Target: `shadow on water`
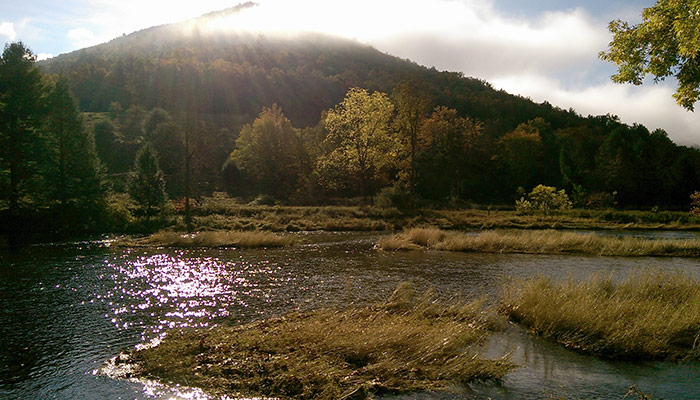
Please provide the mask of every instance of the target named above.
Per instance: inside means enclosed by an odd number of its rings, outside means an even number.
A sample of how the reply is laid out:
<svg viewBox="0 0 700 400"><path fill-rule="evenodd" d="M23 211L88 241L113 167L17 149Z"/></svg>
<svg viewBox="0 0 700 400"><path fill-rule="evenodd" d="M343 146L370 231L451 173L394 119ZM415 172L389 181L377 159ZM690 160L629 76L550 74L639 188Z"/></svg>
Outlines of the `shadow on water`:
<svg viewBox="0 0 700 400"><path fill-rule="evenodd" d="M425 287L434 287L443 297L497 296L506 277L524 278L539 275L579 279L599 270L625 273L642 267L684 270L697 275L700 271L698 260L678 258L628 258L424 252L382 252L373 249L377 234L357 233L314 233L303 235L304 244L285 249L134 249L112 248L96 242L33 246L0 253L0 398L113 399L186 398L175 389L112 379L93 373L120 352L163 335L170 329L244 323L294 310L303 310L326 306L345 306L349 303L366 304L384 300L401 281L411 280ZM576 354L526 334L515 326L495 335L484 349L485 355L497 357L510 352L521 367L506 376L501 384L474 384L442 393L424 393L393 397L409 399L544 398L549 395L570 398L621 398L631 384L658 397L681 399L700 398L700 367L696 364L636 363L614 363ZM199 398L203 395L189 392L190 398Z"/></svg>

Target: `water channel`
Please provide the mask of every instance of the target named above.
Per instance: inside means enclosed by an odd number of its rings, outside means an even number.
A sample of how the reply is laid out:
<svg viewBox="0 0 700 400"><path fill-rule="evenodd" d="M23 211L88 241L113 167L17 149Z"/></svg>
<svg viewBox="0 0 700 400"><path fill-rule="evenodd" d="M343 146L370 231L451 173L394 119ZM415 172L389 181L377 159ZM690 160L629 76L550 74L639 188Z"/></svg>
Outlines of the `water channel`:
<svg viewBox="0 0 700 400"><path fill-rule="evenodd" d="M172 328L242 323L291 311L351 303L364 304L385 300L398 283L409 280L423 287L433 287L444 297L468 297L486 295L495 300L505 279L543 275L577 279L598 271L610 271L622 275L641 268L683 270L700 277L700 260L688 258L630 258L433 252L383 252L372 249L379 235L367 233L302 233L303 243L286 249L241 250L237 249L127 249L108 246L109 240L32 246L0 252L0 399L207 399L201 391L110 378L99 372L108 360L125 350L160 337ZM509 352L520 367L507 375L501 384L479 383L439 393L419 393L390 397L394 399L538 399L542 398L599 399L622 398L631 385L660 399L700 399L700 363L634 363L605 361L571 352L531 336L516 326L495 335L482 351L488 357L499 357ZM678 236L684 233L661 233L657 236Z"/></svg>

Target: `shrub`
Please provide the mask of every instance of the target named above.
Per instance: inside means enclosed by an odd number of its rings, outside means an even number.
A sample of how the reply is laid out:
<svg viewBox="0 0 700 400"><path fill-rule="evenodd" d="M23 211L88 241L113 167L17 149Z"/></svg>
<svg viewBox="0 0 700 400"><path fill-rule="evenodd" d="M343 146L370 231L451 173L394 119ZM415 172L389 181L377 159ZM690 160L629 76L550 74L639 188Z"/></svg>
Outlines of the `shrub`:
<svg viewBox="0 0 700 400"><path fill-rule="evenodd" d="M374 205L381 208L387 208L394 207L400 210L404 210L412 208L413 204L413 199L411 193L403 184L397 183L395 185L383 188L374 198Z"/></svg>
<svg viewBox="0 0 700 400"><path fill-rule="evenodd" d="M523 213L528 213L537 210L542 211L545 215L554 210L564 210L572 208L572 204L564 189L558 190L554 187L542 185L541 184L532 189L525 200L525 196L516 201L516 211Z"/></svg>

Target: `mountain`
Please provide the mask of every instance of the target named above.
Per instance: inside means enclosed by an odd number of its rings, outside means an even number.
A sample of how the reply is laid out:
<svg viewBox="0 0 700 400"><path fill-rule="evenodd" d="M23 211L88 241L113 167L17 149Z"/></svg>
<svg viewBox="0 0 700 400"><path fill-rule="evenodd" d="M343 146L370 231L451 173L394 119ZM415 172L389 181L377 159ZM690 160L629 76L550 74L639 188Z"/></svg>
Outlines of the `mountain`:
<svg viewBox="0 0 700 400"><path fill-rule="evenodd" d="M203 147L207 147L207 189L221 188L220 166L226 159L243 124L252 122L262 109L277 103L295 127L317 126L323 112L340 103L350 87L359 87L391 93L400 82L420 81L434 104L455 109L459 115L479 122L482 129L477 151L459 156L468 159L468 175L461 176L459 184L449 183L451 189L437 190L430 174L425 175L421 195L428 197L454 196L484 202L510 202L517 186L528 188L541 183L578 191L582 198L616 194L620 205L662 205L685 206L690 193L700 186L700 155L698 151L673 144L663 131L650 132L642 126L626 126L613 116L583 117L572 110L566 110L494 89L488 82L456 72L444 72L389 55L356 41L317 33L258 33L236 29L236 19L244 18L254 3L247 3L183 22L153 27L120 37L106 43L59 56L39 63L45 72L66 75L82 111L90 113L111 112L116 121L129 109L134 116L159 107L174 116L194 113L208 124L210 134ZM144 133L126 133L133 125L138 132L142 122L131 123L122 118L121 129L127 144L125 154L133 154ZM126 155L125 161L111 165L112 172L121 172L131 164ZM439 165L429 167L438 175Z"/></svg>
<svg viewBox="0 0 700 400"><path fill-rule="evenodd" d="M456 73L440 72L383 53L371 47L352 40L315 33L282 34L254 33L236 30L210 30L206 27L256 5L248 2L242 5L179 23L153 27L117 38L107 43L59 56L39 63L47 72L67 74L82 110L89 112L108 111L112 102L118 102L125 108L137 104L149 109L157 106L171 111L183 108L188 100L197 105L198 112L208 114L232 114L256 116L263 106L280 105L296 126L308 126L318 122L321 112L338 103L349 87L356 86L388 92L400 81L413 77L429 83L437 102L484 121L495 123L500 131L512 130L518 124L539 116L569 125L578 119L568 113L493 89L488 83Z"/></svg>

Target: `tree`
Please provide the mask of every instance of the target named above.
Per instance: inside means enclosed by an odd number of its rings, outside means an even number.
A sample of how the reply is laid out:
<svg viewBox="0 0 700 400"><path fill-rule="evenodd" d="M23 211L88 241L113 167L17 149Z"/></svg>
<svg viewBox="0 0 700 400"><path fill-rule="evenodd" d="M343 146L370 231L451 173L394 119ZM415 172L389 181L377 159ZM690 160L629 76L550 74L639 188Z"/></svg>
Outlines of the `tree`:
<svg viewBox="0 0 700 400"><path fill-rule="evenodd" d="M61 75L57 80L54 86L49 89L47 99L47 120L45 129L47 144L45 163L45 182L50 191L50 199L58 201L62 215L67 218L68 207L77 210L95 210L104 193L103 186L102 168L96 152L94 139L84 127L83 120L74 98L70 92L67 79ZM82 217L88 216L82 213Z"/></svg>
<svg viewBox="0 0 700 400"><path fill-rule="evenodd" d="M4 104L0 109L0 178L6 190L1 190L8 196L10 213L15 214L19 200L33 179L37 177L39 164L42 157L43 141L40 135L40 127L43 122L44 102L44 85L41 74L35 63L35 57L29 49L20 42L6 44L0 62L0 103Z"/></svg>
<svg viewBox="0 0 700 400"><path fill-rule="evenodd" d="M474 144L481 135L482 127L480 123L469 118L460 117L457 111L443 106L435 107L434 112L421 124L418 136L418 145L420 149L418 173L423 191L427 197L438 198L445 198L451 196L460 196L467 179L467 175L474 161L473 152Z"/></svg>
<svg viewBox="0 0 700 400"><path fill-rule="evenodd" d="M672 75L678 80L678 86L674 96L679 105L692 111L695 103L700 95L700 16L700 0L658 0L654 6L645 9L642 13L643 22L632 26L627 22L619 20L612 21L609 25L609 29L614 35L607 51L599 53L602 59L618 64L618 73L612 76L613 81L620 83L632 83L639 86L646 75L653 75L655 83Z"/></svg>
<svg viewBox="0 0 700 400"><path fill-rule="evenodd" d="M153 148L150 144L146 144L141 148L137 154L133 169L130 174L128 184L128 193L139 206L142 213L147 219L157 214L165 203L167 199L163 174L159 167L157 156Z"/></svg>
<svg viewBox="0 0 700 400"><path fill-rule="evenodd" d="M403 142L404 148L407 149L407 165L403 167L408 171L408 187L411 193L414 193L416 182L416 161L418 149L419 133L421 126L429 111L432 100L428 94L426 86L419 81L413 80L407 80L399 83L394 89L392 94L396 107L397 114L394 120L397 129Z"/></svg>
<svg viewBox="0 0 700 400"><path fill-rule="evenodd" d="M537 182L541 182L544 166L544 147L540 133L538 128L534 125L530 122L521 124L513 131L505 135L497 142L498 148L496 157L498 158L506 170L507 180L511 185L513 190L516 186L529 187L533 187Z"/></svg>
<svg viewBox="0 0 700 400"><path fill-rule="evenodd" d="M299 185L303 173L308 173L308 163L299 132L284 115L281 108L275 104L270 108L264 108L256 120L251 124L246 124L242 129L236 143L236 149L232 152L231 157L237 167L256 183L260 191L278 198L288 197Z"/></svg>
<svg viewBox="0 0 700 400"><path fill-rule="evenodd" d="M369 93L366 89L351 88L341 103L327 112L324 122L328 135L324 141L327 151L317 159L317 169L322 185L331 189L344 189L358 190L363 197L370 196L370 190L382 177L382 173L395 165L400 149L400 143L390 130L390 122L394 107L385 93L379 92Z"/></svg>

